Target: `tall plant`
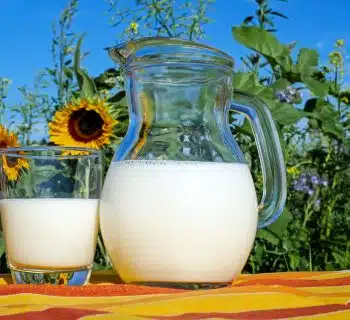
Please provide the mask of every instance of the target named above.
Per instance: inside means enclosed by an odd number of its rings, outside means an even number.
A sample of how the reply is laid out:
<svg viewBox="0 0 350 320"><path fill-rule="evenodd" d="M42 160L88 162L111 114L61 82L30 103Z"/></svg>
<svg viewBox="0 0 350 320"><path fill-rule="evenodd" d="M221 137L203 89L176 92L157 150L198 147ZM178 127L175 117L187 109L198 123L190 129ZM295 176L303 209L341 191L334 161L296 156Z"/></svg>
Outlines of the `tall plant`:
<svg viewBox="0 0 350 320"><path fill-rule="evenodd" d="M52 60L53 66L50 68L46 68L47 73L49 74L53 83L56 87L56 95L52 97L53 101L56 105L56 109L68 101L72 96L72 92L75 87L74 81L73 56L78 36L75 32L72 31L72 26L73 20L78 11L79 1L77 0L70 0L61 13L58 22L54 22L52 26L53 34L51 48Z"/></svg>
<svg viewBox="0 0 350 320"><path fill-rule="evenodd" d="M5 122L5 111L6 109L5 100L7 97L8 92L10 84L11 84L11 80L4 77L0 77L0 124L4 124Z"/></svg>
<svg viewBox="0 0 350 320"><path fill-rule="evenodd" d="M20 141L24 144L29 145L34 142L32 138L33 133L47 131L47 123L51 116L53 109L52 102L49 95L42 91L47 88L49 84L46 78L45 72L40 72L35 78L33 87L31 88L25 85L18 88L21 94L22 98L20 103L10 106L9 111L11 112L10 125L16 128L15 131Z"/></svg>
<svg viewBox="0 0 350 320"><path fill-rule="evenodd" d="M204 26L212 21L207 17L210 6L216 0L198 0L194 1L168 0L157 1L153 0L137 0L133 1L109 0L109 12L111 16L110 21L111 25L116 27L126 23L126 27L120 36L126 38L132 38L147 35L155 35L176 38L183 38L191 40L196 40L201 39L204 35Z"/></svg>

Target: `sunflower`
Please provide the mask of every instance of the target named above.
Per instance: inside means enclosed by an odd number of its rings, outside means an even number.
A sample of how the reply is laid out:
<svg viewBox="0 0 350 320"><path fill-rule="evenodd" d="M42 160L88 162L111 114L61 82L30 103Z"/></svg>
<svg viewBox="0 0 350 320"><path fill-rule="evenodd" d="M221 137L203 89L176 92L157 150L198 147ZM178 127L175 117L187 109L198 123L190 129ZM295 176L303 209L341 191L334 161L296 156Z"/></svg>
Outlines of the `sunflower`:
<svg viewBox="0 0 350 320"><path fill-rule="evenodd" d="M113 127L118 123L111 116L108 110L108 105L105 100L99 99L76 99L64 106L64 108L56 112L51 123L49 123L49 130L50 140L57 145L64 146L81 147L88 148L99 149L104 145L110 143L110 139L113 134Z"/></svg>
<svg viewBox="0 0 350 320"><path fill-rule="evenodd" d="M28 169L29 165L27 160L20 158L8 158L4 153L1 157L2 159L2 163L3 169L8 179L13 181L18 179L19 171L24 168ZM0 124L0 148L4 148L19 147L20 145L16 136L13 132L9 132L4 126Z"/></svg>

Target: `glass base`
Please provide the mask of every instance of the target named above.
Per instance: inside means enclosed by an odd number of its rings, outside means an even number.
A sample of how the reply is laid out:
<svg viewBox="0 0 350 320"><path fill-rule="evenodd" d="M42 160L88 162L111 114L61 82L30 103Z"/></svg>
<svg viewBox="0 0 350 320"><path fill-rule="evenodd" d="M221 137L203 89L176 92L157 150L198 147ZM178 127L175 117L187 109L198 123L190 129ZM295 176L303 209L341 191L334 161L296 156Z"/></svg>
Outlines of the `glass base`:
<svg viewBox="0 0 350 320"><path fill-rule="evenodd" d="M90 278L92 266L75 269L63 270L42 270L24 269L20 269L10 266L11 273L13 280L14 284L43 284L60 285L77 286L84 285L88 283Z"/></svg>
<svg viewBox="0 0 350 320"><path fill-rule="evenodd" d="M217 283L197 283L177 282L128 282L131 284L146 286L156 287L167 288L175 289L194 290L199 290L216 289L226 287L231 285L231 282Z"/></svg>

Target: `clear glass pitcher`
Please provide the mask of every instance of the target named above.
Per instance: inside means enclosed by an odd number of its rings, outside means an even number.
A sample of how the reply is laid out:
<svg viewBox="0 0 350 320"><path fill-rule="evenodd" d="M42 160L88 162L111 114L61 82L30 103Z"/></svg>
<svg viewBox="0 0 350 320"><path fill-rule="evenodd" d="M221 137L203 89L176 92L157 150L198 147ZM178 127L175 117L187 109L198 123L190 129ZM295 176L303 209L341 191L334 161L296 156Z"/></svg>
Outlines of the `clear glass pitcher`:
<svg viewBox="0 0 350 320"><path fill-rule="evenodd" d="M121 279L126 282L163 286L195 288L213 288L229 284L244 267L254 242L257 227L264 227L276 220L283 210L286 197L286 182L284 161L278 135L270 113L266 105L256 97L233 90L233 59L225 53L210 47L189 41L165 38L143 38L109 49L110 57L121 65L125 78L125 87L129 107L130 121L127 133L116 153L106 177L101 202L101 230L106 247L112 262ZM264 192L259 205L247 162L229 129L228 114L230 109L243 114L248 118L253 129L260 158L264 183Z"/></svg>

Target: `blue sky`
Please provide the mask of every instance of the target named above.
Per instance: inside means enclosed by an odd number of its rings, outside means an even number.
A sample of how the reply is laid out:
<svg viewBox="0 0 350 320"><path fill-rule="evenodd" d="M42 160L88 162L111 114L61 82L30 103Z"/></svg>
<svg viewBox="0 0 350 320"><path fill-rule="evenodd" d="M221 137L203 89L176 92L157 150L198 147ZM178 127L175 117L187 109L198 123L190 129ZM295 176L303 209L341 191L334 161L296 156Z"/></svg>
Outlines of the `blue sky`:
<svg viewBox="0 0 350 320"><path fill-rule="evenodd" d="M16 88L24 84L31 85L36 73L44 68L51 66L51 58L50 51L52 31L51 27L52 21L56 19L68 0L0 0L0 76L10 78L13 82L10 92L8 102L13 103L19 100L19 95ZM350 46L350 21L348 17L350 10L350 0L291 0L287 3L271 0L271 6L289 16L289 20L277 19L278 35L282 41L287 43L298 39L299 46L320 49L322 60L326 61L328 53L333 49L333 44L336 39L343 38ZM119 30L109 26L108 6L106 0L80 0L80 10L73 24L73 30L77 32L86 32L87 36L84 45L84 50L89 51L90 55L84 61L84 65L93 76L114 65L102 48L115 44ZM255 7L254 0L217 0L208 15L216 21L206 27L207 38L202 41L227 52L237 59L244 53L243 48L233 41L231 30L232 26L238 25L247 15L251 15Z"/></svg>

